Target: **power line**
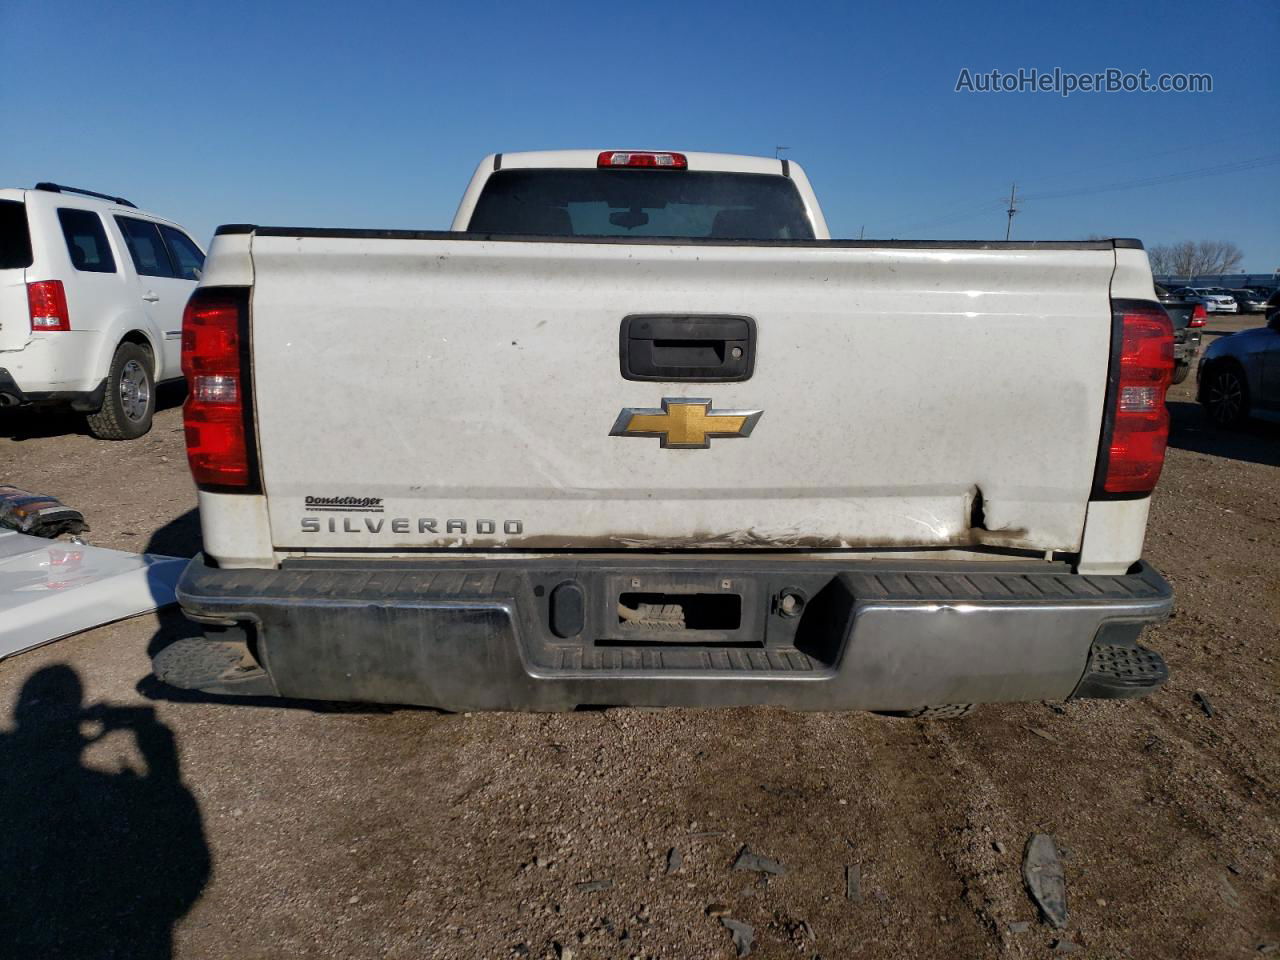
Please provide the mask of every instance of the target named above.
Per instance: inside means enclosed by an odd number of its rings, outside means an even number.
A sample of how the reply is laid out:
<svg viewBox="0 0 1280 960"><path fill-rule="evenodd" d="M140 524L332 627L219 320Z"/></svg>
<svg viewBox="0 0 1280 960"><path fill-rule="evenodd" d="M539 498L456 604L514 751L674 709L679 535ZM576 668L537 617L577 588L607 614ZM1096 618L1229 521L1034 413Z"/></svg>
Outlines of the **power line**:
<svg viewBox="0 0 1280 960"><path fill-rule="evenodd" d="M1024 200L1041 200L1074 197L1196 179L1258 169L1280 163L1280 153L1177 173L1115 182L1101 186L1061 190L1024 196Z"/></svg>
<svg viewBox="0 0 1280 960"><path fill-rule="evenodd" d="M910 224L904 228L906 232L967 220L993 212L993 208L997 206L1003 207L1005 199L994 199L985 201L975 206L967 207L937 219Z"/></svg>
<svg viewBox="0 0 1280 960"><path fill-rule="evenodd" d="M1131 153L1119 156L1108 156L1108 162L1101 164L1094 164L1084 167L1077 167L1065 172L1047 173L1024 179L1024 184L1038 185L1046 181L1051 181L1075 178L1092 174L1099 171L1112 170L1138 163L1149 163L1154 160L1176 154L1180 155L1208 151L1212 146L1201 141L1191 145L1185 145L1156 152Z"/></svg>
<svg viewBox="0 0 1280 960"><path fill-rule="evenodd" d="M1019 202L1048 200L1089 195L1192 180L1255 170L1280 163L1280 154L1271 154L1245 160L1205 167L1174 173L1114 182L1097 186L1076 188L1022 195ZM1004 207L1007 201L1003 200L987 200L975 205L957 210L942 217L908 225L903 231L908 233L919 230L962 222L993 213L997 205Z"/></svg>
<svg viewBox="0 0 1280 960"><path fill-rule="evenodd" d="M976 218L977 216L990 213L996 205L1005 206L1006 200L985 200L975 206L967 206L938 218L907 225L907 231L945 225L959 221ZM1134 155L1124 158L1118 162L1101 167L1081 168L1062 174L1052 174L1030 179L1032 184L1079 175L1092 170L1111 169L1124 164L1203 149L1202 144L1189 147L1180 147L1152 154Z"/></svg>

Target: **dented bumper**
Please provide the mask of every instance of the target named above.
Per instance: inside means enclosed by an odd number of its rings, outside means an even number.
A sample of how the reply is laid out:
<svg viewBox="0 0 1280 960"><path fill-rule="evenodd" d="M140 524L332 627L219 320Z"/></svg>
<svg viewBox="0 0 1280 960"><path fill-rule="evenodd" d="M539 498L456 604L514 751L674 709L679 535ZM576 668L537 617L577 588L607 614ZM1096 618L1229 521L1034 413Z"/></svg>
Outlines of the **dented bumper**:
<svg viewBox="0 0 1280 960"><path fill-rule="evenodd" d="M157 656L156 674L170 682L211 692L426 705L455 710L503 709L557 711L589 704L708 706L760 704L808 710L909 710L926 705L1140 694L1164 681L1162 669L1110 687L1097 672L1124 659L1099 650L1133 650L1142 627L1169 615L1172 590L1159 574L1144 563L1122 576L1075 576L1065 564L1040 562L888 562L789 556L622 555L426 561L298 560L277 570L219 570L193 559L177 589L185 615L206 625L205 639ZM201 650L208 652L211 672L199 672Z"/></svg>

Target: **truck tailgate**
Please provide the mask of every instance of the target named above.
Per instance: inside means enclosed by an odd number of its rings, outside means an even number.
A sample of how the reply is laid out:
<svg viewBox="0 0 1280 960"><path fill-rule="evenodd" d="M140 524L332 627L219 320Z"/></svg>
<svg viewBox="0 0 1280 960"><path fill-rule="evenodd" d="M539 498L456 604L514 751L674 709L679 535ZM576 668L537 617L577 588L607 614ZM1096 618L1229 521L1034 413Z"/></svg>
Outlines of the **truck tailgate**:
<svg viewBox="0 0 1280 960"><path fill-rule="evenodd" d="M417 235L301 235L260 231L253 239L252 347L256 424L273 541L281 551L438 549L797 548L991 546L1071 551L1080 545L1100 435L1111 338L1110 284L1116 253L1106 246L738 245L509 241ZM620 375L620 323L637 313L750 317L755 322L755 370L746 381L720 383L631 381ZM709 411L759 411L749 436L712 436L701 450L664 447L657 436L611 436L625 409L661 410L663 399L709 398Z"/></svg>

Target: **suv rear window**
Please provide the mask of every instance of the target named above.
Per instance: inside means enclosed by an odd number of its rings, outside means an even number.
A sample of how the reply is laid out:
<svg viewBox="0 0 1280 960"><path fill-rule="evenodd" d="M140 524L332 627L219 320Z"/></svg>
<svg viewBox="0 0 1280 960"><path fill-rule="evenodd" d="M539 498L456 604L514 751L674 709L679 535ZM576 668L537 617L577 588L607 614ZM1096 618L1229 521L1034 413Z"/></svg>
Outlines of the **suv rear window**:
<svg viewBox="0 0 1280 960"><path fill-rule="evenodd" d="M139 275L159 277L173 277L177 276L155 223L129 217L116 216L116 220L123 234L136 270Z"/></svg>
<svg viewBox="0 0 1280 960"><path fill-rule="evenodd" d="M470 232L554 236L661 237L770 240L781 239L813 239L813 230L793 181L780 175L713 172L588 169L497 170L486 182L468 228Z"/></svg>
<svg viewBox="0 0 1280 960"><path fill-rule="evenodd" d="M105 228L99 215L91 211L71 208L59 208L57 214L73 267L77 270L85 272L112 273L117 272L114 256L108 243Z"/></svg>
<svg viewBox="0 0 1280 960"><path fill-rule="evenodd" d="M0 269L19 269L31 266L33 261L29 230L24 203L20 201L0 200Z"/></svg>

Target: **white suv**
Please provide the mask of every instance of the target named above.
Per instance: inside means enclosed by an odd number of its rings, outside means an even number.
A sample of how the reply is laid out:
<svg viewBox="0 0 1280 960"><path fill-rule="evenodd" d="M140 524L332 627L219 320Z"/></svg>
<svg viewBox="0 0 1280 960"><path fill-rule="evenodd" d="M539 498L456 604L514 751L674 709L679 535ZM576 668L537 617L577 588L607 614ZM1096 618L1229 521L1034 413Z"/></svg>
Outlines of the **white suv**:
<svg viewBox="0 0 1280 960"><path fill-rule="evenodd" d="M32 189L0 189L0 406L65 404L86 414L92 435L104 439L135 439L150 430L157 383L180 378L181 321L185 304L201 274L205 253L178 225L141 211L125 199L45 182Z"/></svg>

